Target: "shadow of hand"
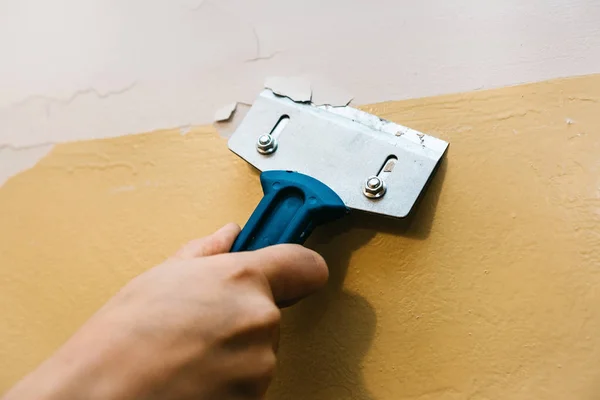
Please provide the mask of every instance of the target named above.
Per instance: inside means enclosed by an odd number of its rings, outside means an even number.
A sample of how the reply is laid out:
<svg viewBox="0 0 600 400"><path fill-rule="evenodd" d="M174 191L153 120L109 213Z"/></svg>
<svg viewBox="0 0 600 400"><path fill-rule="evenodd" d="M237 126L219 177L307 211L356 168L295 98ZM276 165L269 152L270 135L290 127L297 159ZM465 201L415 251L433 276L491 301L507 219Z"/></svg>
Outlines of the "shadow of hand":
<svg viewBox="0 0 600 400"><path fill-rule="evenodd" d="M352 251L369 241L375 232L363 229L348 229L356 223L352 218L346 218L316 232L311 239L310 245L327 259L330 270L330 278L326 288L291 308L284 310L279 353L279 365L276 379L269 392L269 398L275 399L306 400L340 400L344 399L367 400L372 399L363 383L361 368L361 361L370 346L375 331L376 317L374 310L362 296L342 290L343 283Z"/></svg>

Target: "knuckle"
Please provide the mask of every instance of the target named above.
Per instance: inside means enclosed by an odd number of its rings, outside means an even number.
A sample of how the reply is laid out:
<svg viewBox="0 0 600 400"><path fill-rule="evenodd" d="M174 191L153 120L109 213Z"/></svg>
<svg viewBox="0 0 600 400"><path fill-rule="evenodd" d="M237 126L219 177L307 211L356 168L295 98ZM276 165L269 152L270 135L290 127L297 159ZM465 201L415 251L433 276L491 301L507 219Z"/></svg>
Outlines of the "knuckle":
<svg viewBox="0 0 600 400"><path fill-rule="evenodd" d="M262 277L262 272L258 269L254 267L246 265L240 265L233 268L231 272L231 276L232 280L236 281L240 281L253 280Z"/></svg>
<svg viewBox="0 0 600 400"><path fill-rule="evenodd" d="M261 322L263 326L270 328L274 327L279 325L281 320L281 312L277 306L270 302L269 303L257 311L257 317Z"/></svg>
<svg viewBox="0 0 600 400"><path fill-rule="evenodd" d="M264 328L273 328L279 325L281 318L281 312L276 305L269 301L264 301L262 305L251 307L253 306L248 307L250 308L247 312L251 325Z"/></svg>
<svg viewBox="0 0 600 400"><path fill-rule="evenodd" d="M220 236L216 236L216 237L211 238L211 240L207 245L207 250L209 254L217 254L221 252L225 249L229 247L228 244L228 239L225 237Z"/></svg>
<svg viewBox="0 0 600 400"><path fill-rule="evenodd" d="M245 304L242 310L243 317L238 320L235 328L236 336L241 335L245 335L262 332L271 332L279 326L281 318L281 312L275 305L265 300L258 304L255 302L249 302Z"/></svg>

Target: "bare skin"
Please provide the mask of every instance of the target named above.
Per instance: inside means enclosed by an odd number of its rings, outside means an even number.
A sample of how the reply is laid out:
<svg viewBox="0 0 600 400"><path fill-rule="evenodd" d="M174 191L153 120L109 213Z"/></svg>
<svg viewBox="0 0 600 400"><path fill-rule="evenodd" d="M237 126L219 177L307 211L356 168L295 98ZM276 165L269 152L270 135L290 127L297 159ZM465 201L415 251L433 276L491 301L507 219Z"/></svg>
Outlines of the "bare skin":
<svg viewBox="0 0 600 400"><path fill-rule="evenodd" d="M145 399L184 399L207 400L262 399L274 374L279 334L280 312L278 304L290 304L309 295L324 285L328 276L327 265L317 253L298 245L280 245L245 253L227 253L239 231L238 225L229 224L210 236L190 242L171 258L133 279L112 298L61 347L55 354L13 387L1 400L39 399L43 400L66 399L112 400Z"/></svg>

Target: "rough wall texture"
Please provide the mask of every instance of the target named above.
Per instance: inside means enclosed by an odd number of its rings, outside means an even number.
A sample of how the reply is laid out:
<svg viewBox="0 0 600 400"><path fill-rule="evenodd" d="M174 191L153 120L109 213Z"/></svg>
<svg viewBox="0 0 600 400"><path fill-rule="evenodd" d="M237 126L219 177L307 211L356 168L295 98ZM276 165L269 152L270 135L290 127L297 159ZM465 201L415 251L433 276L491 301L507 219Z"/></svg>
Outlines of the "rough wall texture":
<svg viewBox="0 0 600 400"><path fill-rule="evenodd" d="M356 215L316 232L309 244L324 254L331 266L331 279L327 289L285 313L279 374L270 394L273 399L390 399L597 399L600 395L600 137L600 75L488 91L369 106L366 110L450 141L451 145L446 159L410 225ZM230 220L243 223L261 196L257 174L226 150L226 143L209 128L195 128L183 137L178 130L60 145L34 168L15 177L0 189L0 391L49 354L110 295L129 278L160 261L188 239L207 233Z"/></svg>

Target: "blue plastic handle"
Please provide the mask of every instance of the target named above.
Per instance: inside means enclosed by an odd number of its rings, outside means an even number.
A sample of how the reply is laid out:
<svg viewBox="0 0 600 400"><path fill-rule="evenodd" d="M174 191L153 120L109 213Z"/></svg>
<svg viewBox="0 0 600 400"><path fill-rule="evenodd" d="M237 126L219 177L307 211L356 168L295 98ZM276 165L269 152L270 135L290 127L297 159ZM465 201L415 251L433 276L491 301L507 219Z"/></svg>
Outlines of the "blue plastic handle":
<svg viewBox="0 0 600 400"><path fill-rule="evenodd" d="M348 211L347 207L335 192L323 183L309 176L295 172L285 171L266 171L261 174L260 178L264 196L256 208L232 246L231 252L236 252L254 250L277 244L288 243L303 244L315 227L319 225L343 217Z"/></svg>

